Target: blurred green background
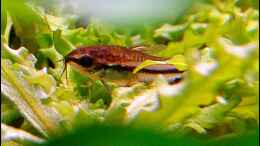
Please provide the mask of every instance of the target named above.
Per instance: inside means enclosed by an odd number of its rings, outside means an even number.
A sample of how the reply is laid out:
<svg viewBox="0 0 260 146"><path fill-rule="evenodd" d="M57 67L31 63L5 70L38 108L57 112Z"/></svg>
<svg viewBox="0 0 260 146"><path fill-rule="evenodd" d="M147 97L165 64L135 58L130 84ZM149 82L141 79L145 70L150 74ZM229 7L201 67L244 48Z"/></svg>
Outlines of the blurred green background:
<svg viewBox="0 0 260 146"><path fill-rule="evenodd" d="M74 0L1 0L1 138L3 146L48 145L80 146L87 145L127 146L194 145L216 146L214 145L254 146L258 145L259 109L259 0L214 0L184 1L176 0L148 1L130 1L100 0L94 1ZM156 78L152 87L140 84L130 87L119 87L115 85L110 86L114 89L111 95L106 89L105 85L100 81L93 81L68 66L68 81L61 73L65 66L61 59L79 46L87 46L91 45L118 45L127 47L138 46L146 46L145 53L163 57L169 57L174 65L184 68L186 74L184 87L176 93L169 93L164 90L169 88L164 78ZM108 74L115 76L114 70L108 70ZM151 110L156 104L160 106L155 110ZM151 63L146 61L139 68Z"/></svg>

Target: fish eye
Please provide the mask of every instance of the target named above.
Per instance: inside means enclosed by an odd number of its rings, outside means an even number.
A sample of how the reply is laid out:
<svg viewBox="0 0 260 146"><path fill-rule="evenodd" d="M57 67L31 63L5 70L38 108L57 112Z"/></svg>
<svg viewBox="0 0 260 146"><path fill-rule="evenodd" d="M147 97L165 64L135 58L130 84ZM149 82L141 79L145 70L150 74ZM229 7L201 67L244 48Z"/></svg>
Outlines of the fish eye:
<svg viewBox="0 0 260 146"><path fill-rule="evenodd" d="M79 58L77 61L78 64L84 67L90 67L93 63L93 62L92 58L91 58L87 56L82 56L84 57Z"/></svg>

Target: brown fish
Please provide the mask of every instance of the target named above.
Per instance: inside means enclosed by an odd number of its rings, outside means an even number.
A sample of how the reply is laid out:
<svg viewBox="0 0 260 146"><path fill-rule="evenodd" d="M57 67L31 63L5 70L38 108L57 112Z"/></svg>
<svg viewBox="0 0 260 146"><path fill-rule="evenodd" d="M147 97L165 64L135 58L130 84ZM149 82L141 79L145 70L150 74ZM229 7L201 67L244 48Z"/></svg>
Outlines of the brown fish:
<svg viewBox="0 0 260 146"><path fill-rule="evenodd" d="M139 65L146 60L160 61L164 61L169 58L165 58L149 55L142 52L119 46L98 45L96 46L81 47L74 50L68 54L65 58L65 64L69 63L78 68L82 71L89 74L92 71L103 70L110 69L116 70L120 72L128 71L128 78L122 80L126 80L126 85L132 84L137 81L147 82L152 80L156 75L161 74L167 78L170 83L174 83L180 80L182 71L177 70L175 66L168 64L164 64L152 65L144 68L138 73L132 74L133 69ZM117 82L120 81L116 79L113 81ZM93 79L98 79L97 77Z"/></svg>

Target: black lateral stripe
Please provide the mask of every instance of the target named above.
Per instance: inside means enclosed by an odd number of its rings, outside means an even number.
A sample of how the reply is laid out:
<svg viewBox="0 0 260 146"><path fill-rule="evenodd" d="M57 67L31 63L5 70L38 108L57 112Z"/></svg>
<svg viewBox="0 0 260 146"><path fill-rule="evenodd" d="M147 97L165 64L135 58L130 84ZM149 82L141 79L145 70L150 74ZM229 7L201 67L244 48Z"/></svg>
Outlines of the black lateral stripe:
<svg viewBox="0 0 260 146"><path fill-rule="evenodd" d="M140 70L140 72L151 73L157 74L159 73L163 73L161 74L166 73L182 73L185 71L180 71L174 68L175 69L163 70L157 70L147 69L143 68L145 69ZM131 73L134 69L134 67L123 67L120 65L116 65L110 66L102 64L103 65L99 66L100 68L107 69L112 69L120 71L120 70L123 71L131 71Z"/></svg>

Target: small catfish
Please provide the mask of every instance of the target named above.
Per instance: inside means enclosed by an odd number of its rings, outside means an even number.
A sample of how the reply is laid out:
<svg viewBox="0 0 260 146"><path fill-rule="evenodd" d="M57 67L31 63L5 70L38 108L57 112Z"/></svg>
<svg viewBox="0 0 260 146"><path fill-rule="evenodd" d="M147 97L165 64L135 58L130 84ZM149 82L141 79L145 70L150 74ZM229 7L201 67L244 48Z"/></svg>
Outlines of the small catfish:
<svg viewBox="0 0 260 146"><path fill-rule="evenodd" d="M133 74L132 71L145 60L164 61L169 58L158 57L146 54L140 51L136 50L132 48L127 48L119 46L97 45L95 46L81 47L74 50L68 54L65 58L65 68L68 63L73 66L81 72L89 77L94 80L99 80L112 82L118 85L123 86L129 86L138 82L149 82L153 80L157 75L161 74L167 79L170 84L178 83L182 78L182 71L177 70L175 66L168 64L163 64L153 65L145 67L137 73Z"/></svg>

